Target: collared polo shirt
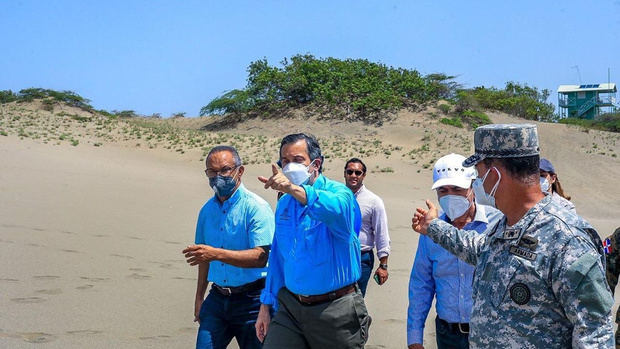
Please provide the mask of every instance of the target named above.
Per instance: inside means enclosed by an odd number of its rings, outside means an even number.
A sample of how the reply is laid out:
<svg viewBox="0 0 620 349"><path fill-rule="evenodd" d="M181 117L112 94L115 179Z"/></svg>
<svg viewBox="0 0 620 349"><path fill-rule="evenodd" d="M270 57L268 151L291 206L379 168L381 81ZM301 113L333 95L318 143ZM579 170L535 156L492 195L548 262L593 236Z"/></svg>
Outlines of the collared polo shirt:
<svg viewBox="0 0 620 349"><path fill-rule="evenodd" d="M231 197L222 203L215 195L204 205L200 211L196 228L195 243L231 250L246 250L261 246L270 246L272 241L274 230L274 218L272 209L265 200L248 190L241 184ZM211 261L209 267L207 280L222 286L236 287L256 280L266 276L267 267L259 268L241 268L218 261Z"/></svg>

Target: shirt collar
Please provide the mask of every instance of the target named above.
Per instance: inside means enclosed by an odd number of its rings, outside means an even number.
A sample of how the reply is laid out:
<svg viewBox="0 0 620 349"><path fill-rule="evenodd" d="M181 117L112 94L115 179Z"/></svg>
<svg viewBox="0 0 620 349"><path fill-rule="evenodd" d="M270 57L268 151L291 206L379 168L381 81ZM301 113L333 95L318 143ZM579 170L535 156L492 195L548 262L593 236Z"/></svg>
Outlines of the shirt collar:
<svg viewBox="0 0 620 349"><path fill-rule="evenodd" d="M354 196L357 198L359 194L361 194L364 190L365 192L365 186L363 183L362 185L358 190L358 191L354 193Z"/></svg>
<svg viewBox="0 0 620 349"><path fill-rule="evenodd" d="M325 177L321 174L319 174L312 186L315 189L322 189L325 185L326 181L326 177Z"/></svg>

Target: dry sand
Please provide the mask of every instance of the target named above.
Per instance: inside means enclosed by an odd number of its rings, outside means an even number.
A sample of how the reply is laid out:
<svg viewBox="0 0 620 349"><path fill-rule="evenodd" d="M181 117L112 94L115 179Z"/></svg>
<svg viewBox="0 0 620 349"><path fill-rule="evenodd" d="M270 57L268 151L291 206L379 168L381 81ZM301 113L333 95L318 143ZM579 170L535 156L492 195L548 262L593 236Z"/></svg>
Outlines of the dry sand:
<svg viewBox="0 0 620 349"><path fill-rule="evenodd" d="M134 140L103 141L103 146L92 146L101 140L94 134L79 134L80 146L72 146L66 142L44 144L42 139L20 138L10 131L8 136L0 136L0 308L0 348L186 348L194 346L196 326L192 321L196 270L186 265L180 251L193 241L195 222L199 208L213 194L205 181L199 148L182 153L161 146L150 149L144 146L136 148ZM383 287L370 282L366 302L373 321L368 348L405 348L406 342L407 286L418 238L409 228L412 209L434 195L430 190L431 172L423 167L440 154L457 151L468 155L473 132L438 125L436 120L406 114L378 129L359 124L307 123L303 125L319 136L326 135L335 138L342 135L361 142L365 137L374 137L391 146L392 153L389 157L382 152L368 157L368 165L374 172L367 174L366 185L384 199L388 214L393 253L390 257L390 278ZM571 195L579 213L591 222L603 237L620 225L616 213L620 211L620 188L617 184L620 161L610 153L620 154L619 135L595 131L586 132L561 125L539 124L543 154L552 160L566 189ZM273 138L300 127L295 119L272 123L241 125L231 132L241 134L262 134ZM269 163L246 165L245 185L275 205L275 193L263 189L255 177L270 173ZM341 181L344 153L328 159L326 175ZM425 333L426 348L434 348L434 313L432 309ZM409 152L428 142L422 139L429 133L435 153L421 151L410 157ZM503 115L492 115L494 122L523 122ZM274 151L271 145L251 151ZM389 166L394 172L378 172ZM80 126L72 125L76 137ZM6 116L0 129L7 129Z"/></svg>

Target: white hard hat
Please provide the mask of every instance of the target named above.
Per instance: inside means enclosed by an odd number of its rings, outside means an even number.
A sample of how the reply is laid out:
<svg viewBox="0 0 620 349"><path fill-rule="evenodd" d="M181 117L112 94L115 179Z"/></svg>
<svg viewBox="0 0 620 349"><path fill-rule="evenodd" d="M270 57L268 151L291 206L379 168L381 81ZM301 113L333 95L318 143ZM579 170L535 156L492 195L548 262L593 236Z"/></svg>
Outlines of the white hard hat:
<svg viewBox="0 0 620 349"><path fill-rule="evenodd" d="M433 184L431 188L433 190L439 187L449 185L467 189L471 187L472 180L476 179L476 170L472 167L463 167L462 163L466 158L461 155L453 153L439 158L433 167Z"/></svg>

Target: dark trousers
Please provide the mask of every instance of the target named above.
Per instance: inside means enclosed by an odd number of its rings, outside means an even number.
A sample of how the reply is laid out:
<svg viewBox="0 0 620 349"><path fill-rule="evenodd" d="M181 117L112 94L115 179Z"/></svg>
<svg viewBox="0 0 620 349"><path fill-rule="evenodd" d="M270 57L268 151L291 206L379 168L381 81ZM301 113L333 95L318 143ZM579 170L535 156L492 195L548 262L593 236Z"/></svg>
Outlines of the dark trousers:
<svg viewBox="0 0 620 349"><path fill-rule="evenodd" d="M255 325L260 305L260 290L251 291L229 296L224 296L212 288L201 307L200 314L200 326L198 331L196 349L225 349L231 341L233 337L235 337L241 349L246 349L261 348L261 344L256 335Z"/></svg>
<svg viewBox="0 0 620 349"><path fill-rule="evenodd" d="M264 344L265 349L333 349L363 348L368 338L368 332L371 320L368 314L359 288L354 292L343 296L335 300L312 305L303 304L291 293L284 287L278 292L278 309L269 326L267 335Z"/></svg>
<svg viewBox="0 0 620 349"><path fill-rule="evenodd" d="M446 323L437 316L435 320L436 327L436 331L437 349L469 349L468 334L464 334L459 331L458 328L450 328Z"/></svg>
<svg viewBox="0 0 620 349"><path fill-rule="evenodd" d="M367 252L362 252L361 257L361 276L358 282L359 287L361 291L363 298L365 295L369 280L374 267L374 254L372 250L371 250Z"/></svg>

